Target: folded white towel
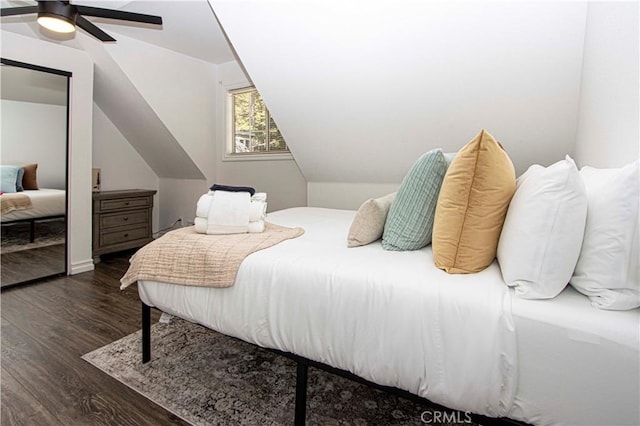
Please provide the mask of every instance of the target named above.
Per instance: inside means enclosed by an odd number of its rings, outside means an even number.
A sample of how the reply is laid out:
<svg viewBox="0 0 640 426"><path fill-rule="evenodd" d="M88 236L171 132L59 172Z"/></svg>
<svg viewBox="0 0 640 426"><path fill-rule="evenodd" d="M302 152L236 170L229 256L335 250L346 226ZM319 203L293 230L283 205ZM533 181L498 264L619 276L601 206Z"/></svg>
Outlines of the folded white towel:
<svg viewBox="0 0 640 426"><path fill-rule="evenodd" d="M209 208L207 234L222 234L247 232L248 228L251 202L251 198L249 193L245 192L237 192L215 191Z"/></svg>
<svg viewBox="0 0 640 426"><path fill-rule="evenodd" d="M249 232L250 233L260 233L264 231L265 226L265 222L264 220L249 222L249 224L246 231L238 232L238 229L234 227L222 226L215 226L209 227L207 219L205 218L196 217L194 221L195 231L201 234L229 234Z"/></svg>
<svg viewBox="0 0 640 426"><path fill-rule="evenodd" d="M263 232L265 227L265 223L263 219L258 221L254 221L249 223L248 230L249 233L259 233Z"/></svg>
<svg viewBox="0 0 640 426"><path fill-rule="evenodd" d="M252 201L261 201L266 202L267 198L267 194L263 192L256 192L251 198Z"/></svg>
<svg viewBox="0 0 640 426"><path fill-rule="evenodd" d="M196 217L194 220L195 231L198 233L202 234L206 234L207 232L208 222L206 218L200 217Z"/></svg>
<svg viewBox="0 0 640 426"><path fill-rule="evenodd" d="M208 223L206 235L215 235L236 234L247 233L249 225L243 226L219 225Z"/></svg>
<svg viewBox="0 0 640 426"><path fill-rule="evenodd" d="M207 194L202 195L199 199L197 203L196 213L196 217L204 218L208 217L210 205L212 200L212 194L207 193Z"/></svg>
<svg viewBox="0 0 640 426"><path fill-rule="evenodd" d="M266 213L267 203L263 201L253 201L252 199L251 204L250 214L249 218L250 222L255 222L266 219Z"/></svg>

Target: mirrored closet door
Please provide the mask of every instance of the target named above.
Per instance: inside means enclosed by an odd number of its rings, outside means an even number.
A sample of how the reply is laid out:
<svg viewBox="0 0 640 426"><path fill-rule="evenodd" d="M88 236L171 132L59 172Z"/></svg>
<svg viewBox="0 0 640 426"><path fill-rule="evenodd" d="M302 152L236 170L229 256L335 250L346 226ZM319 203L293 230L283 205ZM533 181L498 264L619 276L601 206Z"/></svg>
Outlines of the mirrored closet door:
<svg viewBox="0 0 640 426"><path fill-rule="evenodd" d="M0 144L1 222L0 264L2 288L51 276L66 273L67 237L68 116L68 93L70 73L18 62L3 58L0 70L0 129Z"/></svg>

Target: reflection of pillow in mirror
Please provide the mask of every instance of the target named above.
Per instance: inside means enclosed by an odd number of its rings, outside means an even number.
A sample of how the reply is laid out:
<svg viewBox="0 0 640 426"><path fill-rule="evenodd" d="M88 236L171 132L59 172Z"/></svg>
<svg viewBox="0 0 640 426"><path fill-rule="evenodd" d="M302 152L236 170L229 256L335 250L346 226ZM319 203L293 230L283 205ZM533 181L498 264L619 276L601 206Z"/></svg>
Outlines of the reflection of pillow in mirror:
<svg viewBox="0 0 640 426"><path fill-rule="evenodd" d="M16 190L17 192L21 192L24 190L22 180L23 182L24 172L24 168L20 167L20 168L18 171L17 177L16 180Z"/></svg>
<svg viewBox="0 0 640 426"><path fill-rule="evenodd" d="M38 163L34 164L28 164L23 167L24 171L23 181L22 185L25 190L38 190L37 175L37 171Z"/></svg>
<svg viewBox="0 0 640 426"><path fill-rule="evenodd" d="M16 183L17 177L20 170L19 166L2 165L0 168L0 190L4 193L13 193L17 192Z"/></svg>

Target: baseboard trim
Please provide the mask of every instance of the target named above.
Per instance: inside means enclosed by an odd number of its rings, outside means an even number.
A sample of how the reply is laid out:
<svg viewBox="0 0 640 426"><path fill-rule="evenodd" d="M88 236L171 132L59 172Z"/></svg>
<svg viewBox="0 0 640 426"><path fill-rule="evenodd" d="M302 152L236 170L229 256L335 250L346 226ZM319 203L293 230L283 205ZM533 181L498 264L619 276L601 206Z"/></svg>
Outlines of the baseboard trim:
<svg viewBox="0 0 640 426"><path fill-rule="evenodd" d="M94 263L92 259L91 258L86 260L78 262L72 263L70 268L69 275L73 275L94 270Z"/></svg>

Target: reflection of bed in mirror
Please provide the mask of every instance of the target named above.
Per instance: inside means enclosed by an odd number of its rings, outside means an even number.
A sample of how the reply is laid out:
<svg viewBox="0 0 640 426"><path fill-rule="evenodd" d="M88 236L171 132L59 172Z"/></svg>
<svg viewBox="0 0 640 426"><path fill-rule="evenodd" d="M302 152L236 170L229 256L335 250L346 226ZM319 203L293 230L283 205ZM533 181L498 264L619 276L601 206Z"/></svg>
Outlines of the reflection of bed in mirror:
<svg viewBox="0 0 640 426"><path fill-rule="evenodd" d="M67 272L67 251L66 238L69 223L66 214L67 197L68 147L68 96L70 72L0 58L0 82L3 88L0 94L1 136L2 142L0 149L2 179L0 180L1 202L0 286L3 290L10 286Z"/></svg>
<svg viewBox="0 0 640 426"><path fill-rule="evenodd" d="M7 226L19 223L28 223L30 226L29 242L34 242L36 237L35 227L35 223L39 221L55 219L64 219L66 210L66 191L58 189L42 188L36 190L25 190L21 192L11 193L5 193L0 196L1 210L1 222L3 229Z"/></svg>

